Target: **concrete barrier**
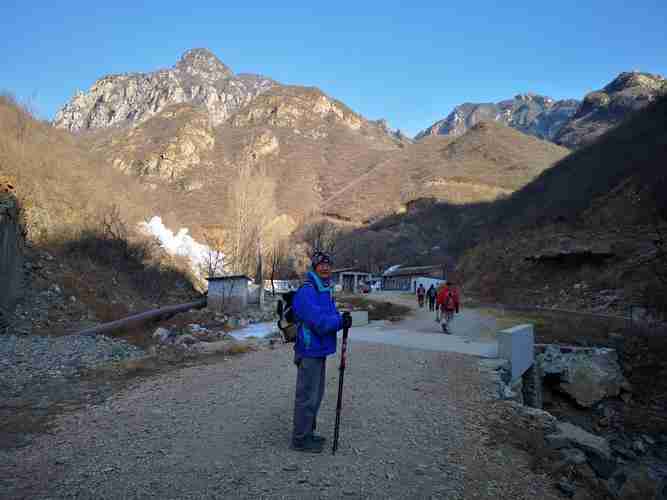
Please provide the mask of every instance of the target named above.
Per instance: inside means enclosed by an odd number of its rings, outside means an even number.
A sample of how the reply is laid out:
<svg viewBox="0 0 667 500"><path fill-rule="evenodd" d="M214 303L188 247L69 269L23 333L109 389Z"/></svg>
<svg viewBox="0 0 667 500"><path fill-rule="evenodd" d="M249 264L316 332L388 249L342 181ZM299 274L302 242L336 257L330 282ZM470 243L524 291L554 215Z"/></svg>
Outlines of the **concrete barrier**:
<svg viewBox="0 0 667 500"><path fill-rule="evenodd" d="M369 324L368 311L351 311L352 322L352 326L364 326Z"/></svg>
<svg viewBox="0 0 667 500"><path fill-rule="evenodd" d="M497 335L498 347L498 356L510 362L512 382L521 377L535 362L534 341L534 336L533 325L529 324L526 324L499 331Z"/></svg>

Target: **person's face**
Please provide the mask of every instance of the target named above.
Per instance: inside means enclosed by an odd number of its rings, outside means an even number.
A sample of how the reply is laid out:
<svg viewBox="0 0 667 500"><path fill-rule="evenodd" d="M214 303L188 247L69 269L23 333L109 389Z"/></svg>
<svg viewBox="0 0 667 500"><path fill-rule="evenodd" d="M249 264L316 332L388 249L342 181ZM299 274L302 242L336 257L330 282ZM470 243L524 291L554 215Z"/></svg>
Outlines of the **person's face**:
<svg viewBox="0 0 667 500"><path fill-rule="evenodd" d="M318 275L319 276L324 279L329 279L331 276L331 268L329 263L321 263L316 266L315 271Z"/></svg>

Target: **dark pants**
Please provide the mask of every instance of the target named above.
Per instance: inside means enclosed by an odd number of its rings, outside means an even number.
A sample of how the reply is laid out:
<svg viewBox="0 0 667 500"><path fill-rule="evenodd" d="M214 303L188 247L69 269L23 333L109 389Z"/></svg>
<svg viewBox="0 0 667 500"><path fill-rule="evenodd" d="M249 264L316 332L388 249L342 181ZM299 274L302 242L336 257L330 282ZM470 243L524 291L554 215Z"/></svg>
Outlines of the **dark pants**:
<svg viewBox="0 0 667 500"><path fill-rule="evenodd" d="M312 358L306 357L300 358L295 355L295 363L298 367L294 409L294 418L293 441L301 441L312 433L315 429L317 416L323 396L325 387L326 358Z"/></svg>
<svg viewBox="0 0 667 500"><path fill-rule="evenodd" d="M435 302L436 298L434 297L429 297L429 309L430 311L434 311L435 309Z"/></svg>

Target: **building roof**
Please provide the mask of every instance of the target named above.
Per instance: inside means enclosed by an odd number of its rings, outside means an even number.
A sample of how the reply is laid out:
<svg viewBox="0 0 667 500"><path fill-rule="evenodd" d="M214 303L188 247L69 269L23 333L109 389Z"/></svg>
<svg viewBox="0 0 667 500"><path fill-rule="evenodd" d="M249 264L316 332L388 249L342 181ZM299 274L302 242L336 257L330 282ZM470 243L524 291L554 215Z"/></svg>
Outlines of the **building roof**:
<svg viewBox="0 0 667 500"><path fill-rule="evenodd" d="M442 265L431 265L429 266L420 266L400 267L396 269L391 269L386 271L383 275L385 277L412 276L430 273L430 272L435 271L441 271L444 266Z"/></svg>
<svg viewBox="0 0 667 500"><path fill-rule="evenodd" d="M244 278L250 281L254 281L251 278L246 275L229 275L231 276L211 277L206 277L207 281L220 281L229 280L244 279Z"/></svg>
<svg viewBox="0 0 667 500"><path fill-rule="evenodd" d="M364 274L371 274L365 270L362 269L357 267L348 267L350 268L345 268L335 269L331 270L332 274L335 273L350 272Z"/></svg>

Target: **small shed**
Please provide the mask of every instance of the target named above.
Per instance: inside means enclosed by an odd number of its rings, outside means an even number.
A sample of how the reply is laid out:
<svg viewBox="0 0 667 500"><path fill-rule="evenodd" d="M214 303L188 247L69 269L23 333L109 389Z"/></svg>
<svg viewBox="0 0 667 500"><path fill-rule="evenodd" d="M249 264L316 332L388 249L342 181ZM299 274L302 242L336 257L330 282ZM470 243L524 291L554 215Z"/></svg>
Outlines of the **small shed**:
<svg viewBox="0 0 667 500"><path fill-rule="evenodd" d="M233 276L213 277L207 278L208 284L208 290L207 307L211 310L218 312L242 312L247 308L249 300L249 285L252 281L247 275L234 275Z"/></svg>
<svg viewBox="0 0 667 500"><path fill-rule="evenodd" d="M371 273L369 273L362 269L349 267L349 268L336 269L332 270L332 282L337 285L341 286L343 291L357 293L361 283L365 283L370 284Z"/></svg>

